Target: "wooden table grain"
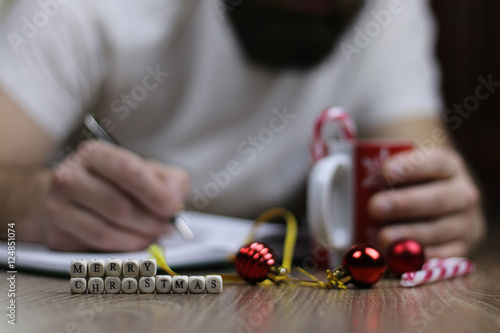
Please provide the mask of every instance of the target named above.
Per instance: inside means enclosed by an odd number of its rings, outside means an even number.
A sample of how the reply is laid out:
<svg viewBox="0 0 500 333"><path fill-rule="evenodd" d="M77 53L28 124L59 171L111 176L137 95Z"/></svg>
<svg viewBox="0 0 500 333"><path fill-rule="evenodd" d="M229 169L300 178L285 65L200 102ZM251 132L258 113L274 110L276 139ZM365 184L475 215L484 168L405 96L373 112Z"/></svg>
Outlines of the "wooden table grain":
<svg viewBox="0 0 500 333"><path fill-rule="evenodd" d="M73 295L69 293L69 279L18 272L16 283L16 327L8 325L6 315L1 315L0 332L50 332L54 333L79 332L212 332L247 333L272 332L500 332L500 257L495 240L483 246L474 258L479 270L467 276L409 289L400 287L397 279L385 279L370 289L325 290L292 286L256 286L225 283L223 294L181 295ZM8 300L7 291L9 284L5 277L0 280L0 303L5 313ZM8 275L3 269L2 276Z"/></svg>

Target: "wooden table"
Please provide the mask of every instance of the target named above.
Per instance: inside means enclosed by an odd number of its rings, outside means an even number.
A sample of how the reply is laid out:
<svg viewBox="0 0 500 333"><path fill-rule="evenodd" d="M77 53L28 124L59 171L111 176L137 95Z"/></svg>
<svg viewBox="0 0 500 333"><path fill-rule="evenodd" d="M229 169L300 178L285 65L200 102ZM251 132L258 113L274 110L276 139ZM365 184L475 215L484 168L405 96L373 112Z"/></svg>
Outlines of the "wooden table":
<svg viewBox="0 0 500 333"><path fill-rule="evenodd" d="M221 332L252 333L268 331L283 332L500 332L500 252L493 236L492 241L483 245L474 258L479 270L468 276L410 289L401 288L397 279L385 279L371 289L325 290L292 286L254 286L238 284L225 284L223 294L183 295L70 295L68 279L43 276L19 272L16 281L16 299L17 323L15 327L8 325L5 314L1 315L0 332L120 332ZM7 290L9 286L5 277L0 282L0 303L4 314L8 301ZM4 269L2 275L7 275Z"/></svg>

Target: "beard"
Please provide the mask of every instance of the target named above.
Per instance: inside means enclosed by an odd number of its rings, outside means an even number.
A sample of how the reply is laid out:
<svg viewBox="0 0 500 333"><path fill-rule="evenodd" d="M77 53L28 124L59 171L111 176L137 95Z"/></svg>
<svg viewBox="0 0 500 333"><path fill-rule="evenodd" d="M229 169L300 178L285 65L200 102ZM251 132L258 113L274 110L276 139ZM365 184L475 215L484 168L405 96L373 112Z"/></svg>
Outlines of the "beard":
<svg viewBox="0 0 500 333"><path fill-rule="evenodd" d="M326 15L313 15L274 6L266 5L254 0L245 0L237 6L227 9L228 17L246 59L255 65L274 71L289 69L307 70L317 66L330 55L334 47L348 25L359 10L363 1L359 0L350 1L348 6L340 5L347 1L338 1L336 8Z"/></svg>

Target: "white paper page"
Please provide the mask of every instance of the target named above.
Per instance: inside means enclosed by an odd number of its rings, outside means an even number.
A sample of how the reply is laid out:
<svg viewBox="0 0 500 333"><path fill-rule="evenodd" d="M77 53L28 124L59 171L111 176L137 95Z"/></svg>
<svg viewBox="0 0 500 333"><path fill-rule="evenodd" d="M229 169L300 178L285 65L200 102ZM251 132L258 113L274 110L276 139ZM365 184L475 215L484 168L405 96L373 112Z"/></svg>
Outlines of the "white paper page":
<svg viewBox="0 0 500 333"><path fill-rule="evenodd" d="M176 232L164 236L157 243L166 248L166 258L169 265L174 269L201 266L211 264L228 262L229 256L236 253L243 244L254 221L229 217L190 212L186 212L185 216L195 236L195 241L186 241ZM53 251L40 244L16 242L16 269L28 269L47 273L62 274L69 273L69 267L71 260L78 258L85 259L92 259L96 258L103 259L114 258L127 259L131 258L136 259L147 258L151 256L145 251L117 253L98 253L64 252ZM258 237L283 234L285 229L285 225L267 224L259 228ZM8 260L7 241L0 241L0 264L6 267Z"/></svg>

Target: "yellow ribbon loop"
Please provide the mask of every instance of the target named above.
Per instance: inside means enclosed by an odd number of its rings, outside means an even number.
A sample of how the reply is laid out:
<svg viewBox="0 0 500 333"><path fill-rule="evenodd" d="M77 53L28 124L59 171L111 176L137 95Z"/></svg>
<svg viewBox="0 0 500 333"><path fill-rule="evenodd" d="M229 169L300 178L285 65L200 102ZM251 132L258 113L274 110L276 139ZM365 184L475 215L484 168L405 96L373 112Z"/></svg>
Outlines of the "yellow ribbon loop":
<svg viewBox="0 0 500 333"><path fill-rule="evenodd" d="M298 231L298 225L297 221L295 217L289 210L282 208L278 207L266 211L259 216L254 223L245 242L245 244L252 242L254 240L256 231L261 224L266 223L282 217L285 221L287 226L284 245L283 252L283 256L282 267L289 271L291 270L292 261L296 243Z"/></svg>

